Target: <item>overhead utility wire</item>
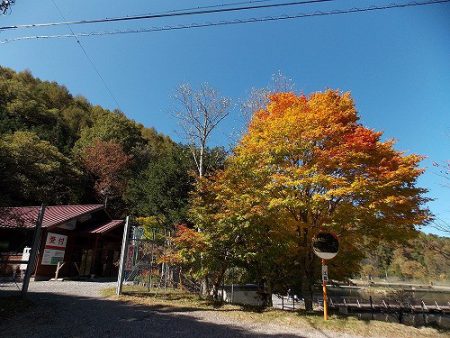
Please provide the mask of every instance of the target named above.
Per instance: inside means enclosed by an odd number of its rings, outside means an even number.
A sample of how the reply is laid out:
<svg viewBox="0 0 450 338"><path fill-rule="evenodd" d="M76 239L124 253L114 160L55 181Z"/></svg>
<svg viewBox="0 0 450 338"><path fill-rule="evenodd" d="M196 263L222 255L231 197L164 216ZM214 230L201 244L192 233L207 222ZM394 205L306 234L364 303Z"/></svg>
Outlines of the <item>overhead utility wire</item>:
<svg viewBox="0 0 450 338"><path fill-rule="evenodd" d="M118 109L121 110L120 104L119 103L115 96L112 92L108 85L96 66L93 60L88 54L86 50L82 44L81 43L78 37L74 32L69 24L67 24L67 26L81 49L93 68L96 73L100 79L107 91L116 104ZM60 9L57 5L55 1L56 0L52 0L53 3L63 20L66 20L65 17Z"/></svg>
<svg viewBox="0 0 450 338"><path fill-rule="evenodd" d="M97 32L77 33L78 37L106 36L106 35L129 34L156 32L174 30L181 30L206 27L231 25L284 20L321 16L326 16L346 14L385 10L396 8L402 8L446 3L450 2L450 0L431 0L433 1L414 2L399 4L393 4L381 6L373 6L362 8L353 8L345 10L322 11L318 11L310 13L301 13L293 15L285 15L256 18L242 19L237 19L229 21L209 22L200 24L196 23L181 25L156 27L136 29ZM26 40L45 39L68 38L73 37L73 34L59 34L57 35L47 35L25 36L9 39L0 40L0 44L4 44L17 41Z"/></svg>
<svg viewBox="0 0 450 338"><path fill-rule="evenodd" d="M65 25L80 25L87 24L106 23L126 21L143 20L160 18L175 17L211 14L229 12L234 12L251 10L272 8L281 7L305 5L309 4L330 2L337 1L335 0L308 0L304 1L296 1L283 3L260 5L253 5L229 8L213 9L209 9L177 12L166 12L154 14L148 14L120 17L97 19L73 21L57 22L47 23L27 24L7 26L0 27L0 31L5 30L32 28L38 28Z"/></svg>
<svg viewBox="0 0 450 338"><path fill-rule="evenodd" d="M211 5L193 7L185 8L181 9L169 10L163 12L159 12L159 14L166 13L171 13L184 11L188 11L204 9L216 8L227 7L242 5L258 3L264 3L268 2L281 1L279 0L254 0L252 1L243 1L239 2L227 3Z"/></svg>

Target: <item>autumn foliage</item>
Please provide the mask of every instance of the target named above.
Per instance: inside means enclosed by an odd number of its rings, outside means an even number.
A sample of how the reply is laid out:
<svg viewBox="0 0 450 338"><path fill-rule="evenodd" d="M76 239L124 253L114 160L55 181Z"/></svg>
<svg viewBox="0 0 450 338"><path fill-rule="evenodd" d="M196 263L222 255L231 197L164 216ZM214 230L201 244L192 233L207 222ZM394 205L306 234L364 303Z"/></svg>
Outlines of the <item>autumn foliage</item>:
<svg viewBox="0 0 450 338"><path fill-rule="evenodd" d="M101 196L117 196L123 193L126 187L126 182L124 174L131 161L131 157L125 153L121 145L113 141L103 141L98 139L84 149L82 156L82 163L85 168L95 179L95 191Z"/></svg>
<svg viewBox="0 0 450 338"><path fill-rule="evenodd" d="M269 105L254 114L247 131L229 159L225 170L200 183L192 201L191 214L196 223L218 247L226 242L228 260L235 259L243 266L257 271L259 277L269 282L277 280L282 283L290 274L296 278L298 287L306 299L312 292L312 286L319 274L319 262L312 253L311 242L314 235L322 229L332 230L340 237L343 253L334 260L335 269L330 269L331 278L348 276L362 256L361 249L363 245L369 247L381 239L390 240L407 240L415 235L415 227L427 222L430 214L423 204L428 200L424 196L425 190L416 186L416 180L423 171L419 166L422 156L407 155L394 149L394 140L382 141L382 133L367 128L358 122L359 118L350 94L328 90L307 96L290 93L278 93L270 96Z"/></svg>
<svg viewBox="0 0 450 338"><path fill-rule="evenodd" d="M196 250L200 250L200 251L205 249L205 244L204 239L202 233L190 228L186 224L181 224L176 226L176 233L174 241L177 245Z"/></svg>

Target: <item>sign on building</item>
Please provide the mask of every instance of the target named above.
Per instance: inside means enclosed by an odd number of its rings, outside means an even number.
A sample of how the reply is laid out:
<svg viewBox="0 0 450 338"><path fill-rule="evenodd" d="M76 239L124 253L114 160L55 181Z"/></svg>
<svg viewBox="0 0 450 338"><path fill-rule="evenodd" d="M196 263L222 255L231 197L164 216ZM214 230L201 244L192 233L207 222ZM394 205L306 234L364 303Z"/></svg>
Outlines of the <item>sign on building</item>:
<svg viewBox="0 0 450 338"><path fill-rule="evenodd" d="M126 257L125 267L125 271L132 271L133 267L133 261L134 257L135 247L134 245L128 245Z"/></svg>
<svg viewBox="0 0 450 338"><path fill-rule="evenodd" d="M68 236L54 233L48 233L44 250L42 258L41 265L56 265L64 260L65 249L67 244L67 237Z"/></svg>

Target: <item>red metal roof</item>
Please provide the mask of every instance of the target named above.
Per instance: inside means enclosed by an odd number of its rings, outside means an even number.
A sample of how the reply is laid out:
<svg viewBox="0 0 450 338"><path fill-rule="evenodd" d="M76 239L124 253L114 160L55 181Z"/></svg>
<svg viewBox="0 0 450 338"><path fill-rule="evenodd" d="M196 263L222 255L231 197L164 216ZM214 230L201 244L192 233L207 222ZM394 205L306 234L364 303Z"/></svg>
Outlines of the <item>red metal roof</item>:
<svg viewBox="0 0 450 338"><path fill-rule="evenodd" d="M89 231L89 233L94 234L102 234L114 229L124 224L124 221L122 220L113 220Z"/></svg>
<svg viewBox="0 0 450 338"><path fill-rule="evenodd" d="M47 206L45 210L42 227L49 227L56 226L81 216L89 214L93 212L104 208L103 204L90 204L86 205L69 205ZM0 228L19 228L17 227L34 228L40 207L39 206L32 206L28 207L14 207L0 208Z"/></svg>

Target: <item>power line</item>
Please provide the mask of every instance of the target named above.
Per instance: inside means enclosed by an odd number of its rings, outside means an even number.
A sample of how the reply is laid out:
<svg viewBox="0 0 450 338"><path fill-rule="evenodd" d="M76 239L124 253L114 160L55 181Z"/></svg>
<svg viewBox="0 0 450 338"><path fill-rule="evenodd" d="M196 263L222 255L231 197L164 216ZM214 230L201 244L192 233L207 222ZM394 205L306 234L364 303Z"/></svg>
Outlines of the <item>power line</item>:
<svg viewBox="0 0 450 338"><path fill-rule="evenodd" d="M96 19L88 20L70 21L32 24L26 24L0 27L0 31L16 29L33 28L38 28L65 25L80 25L89 24L106 23L127 21L142 20L155 19L160 18L175 17L210 14L229 12L235 12L262 9L281 7L305 5L309 4L330 2L337 1L335 0L306 0L302 1L297 1L274 4L254 5L228 8L193 10L195 11L188 10L186 11L176 10L168 12L164 12L155 14L149 14L109 18ZM220 4L215 6L221 6Z"/></svg>
<svg viewBox="0 0 450 338"><path fill-rule="evenodd" d="M347 14L385 10L397 8L403 8L429 5L446 3L450 2L450 0L430 0L432 1L414 2L399 4L392 4L380 6L372 6L361 8L353 8L342 10L322 11L318 11L307 13L300 13L292 15L269 16L257 18L239 19L224 21L200 23L183 24L172 26L166 26L124 30L106 31L100 31L72 34L39 35L31 36L25 36L8 39L0 40L0 44L3 44L12 42L25 40L46 39L68 38L76 36L79 37L86 37L127 34L145 33L178 30L184 30L188 29L209 27L263 22L287 20L311 17Z"/></svg>
<svg viewBox="0 0 450 338"><path fill-rule="evenodd" d="M160 14L165 13L171 13L184 11L188 11L206 9L216 8L227 7L242 5L258 3L262 3L278 1L280 0L254 0L252 1L245 1L229 3L211 5L203 6L192 7L180 9L170 10L162 12L160 12Z"/></svg>
<svg viewBox="0 0 450 338"><path fill-rule="evenodd" d="M119 110L121 110L120 104L102 76L95 64L93 60L88 54L86 50L80 41L78 37L74 32L71 27L70 24L66 24L69 29L72 35L76 40L76 41L86 57L90 63L92 67L102 82L109 94L116 104ZM57 5L55 1L56 0L52 0L52 2L56 8L63 20L67 20L66 19L59 7Z"/></svg>

